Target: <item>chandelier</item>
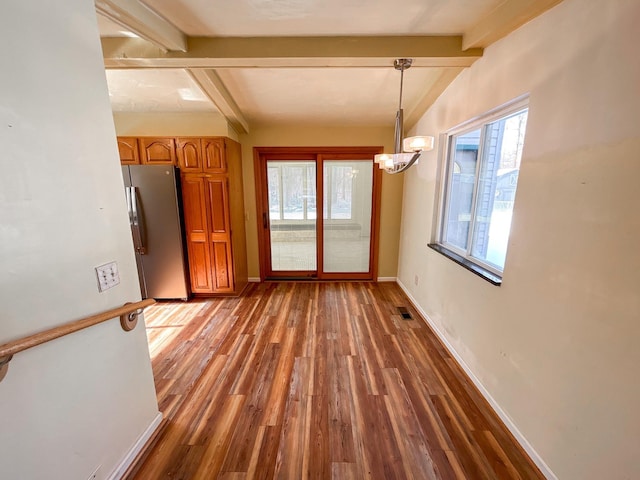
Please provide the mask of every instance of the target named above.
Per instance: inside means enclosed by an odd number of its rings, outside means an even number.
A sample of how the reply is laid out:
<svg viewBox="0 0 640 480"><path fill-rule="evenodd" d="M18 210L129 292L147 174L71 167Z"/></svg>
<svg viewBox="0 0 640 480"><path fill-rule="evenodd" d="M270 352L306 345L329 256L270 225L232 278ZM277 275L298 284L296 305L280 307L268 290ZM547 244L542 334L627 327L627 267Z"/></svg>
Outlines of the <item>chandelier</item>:
<svg viewBox="0 0 640 480"><path fill-rule="evenodd" d="M394 153L390 154L384 153L375 155L374 160L382 170L388 173L393 174L401 173L417 163L422 152L433 149L434 141L434 137L430 136L415 136L404 138L402 99L404 71L410 68L412 64L412 59L396 59L394 62L394 68L400 71L400 86L399 105L395 121Z"/></svg>

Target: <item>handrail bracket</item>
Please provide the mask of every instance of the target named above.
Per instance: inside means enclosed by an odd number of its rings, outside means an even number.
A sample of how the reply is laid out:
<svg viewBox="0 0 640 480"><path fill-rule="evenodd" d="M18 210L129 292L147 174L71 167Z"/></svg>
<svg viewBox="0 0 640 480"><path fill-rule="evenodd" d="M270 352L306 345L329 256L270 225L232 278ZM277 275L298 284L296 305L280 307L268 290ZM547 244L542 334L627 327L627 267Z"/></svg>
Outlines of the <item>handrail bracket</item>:
<svg viewBox="0 0 640 480"><path fill-rule="evenodd" d="M143 313L143 308L138 309L127 313L125 313L120 316L120 320L121 326L124 331L130 331L134 329L137 324L138 316ZM125 304L125 306L130 304L130 302Z"/></svg>
<svg viewBox="0 0 640 480"><path fill-rule="evenodd" d="M6 375L8 371L9 363L13 357L13 355L8 355L6 356L0 357L0 381L2 381Z"/></svg>

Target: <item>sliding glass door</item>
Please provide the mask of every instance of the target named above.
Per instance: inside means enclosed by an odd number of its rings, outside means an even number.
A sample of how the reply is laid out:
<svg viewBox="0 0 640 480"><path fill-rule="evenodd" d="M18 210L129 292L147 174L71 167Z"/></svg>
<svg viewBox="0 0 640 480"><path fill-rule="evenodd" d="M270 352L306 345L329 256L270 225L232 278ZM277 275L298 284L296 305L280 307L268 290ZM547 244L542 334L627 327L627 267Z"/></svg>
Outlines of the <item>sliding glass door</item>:
<svg viewBox="0 0 640 480"><path fill-rule="evenodd" d="M369 160L328 160L323 162L323 256L323 271L332 273L345 272L364 273L370 270L371 231L372 223L373 163Z"/></svg>
<svg viewBox="0 0 640 480"><path fill-rule="evenodd" d="M261 215L259 233L262 278L339 279L374 279L375 275L380 175L378 169L374 169L373 156L380 149L334 149L311 152L307 149L270 148L256 150L256 185L259 211Z"/></svg>

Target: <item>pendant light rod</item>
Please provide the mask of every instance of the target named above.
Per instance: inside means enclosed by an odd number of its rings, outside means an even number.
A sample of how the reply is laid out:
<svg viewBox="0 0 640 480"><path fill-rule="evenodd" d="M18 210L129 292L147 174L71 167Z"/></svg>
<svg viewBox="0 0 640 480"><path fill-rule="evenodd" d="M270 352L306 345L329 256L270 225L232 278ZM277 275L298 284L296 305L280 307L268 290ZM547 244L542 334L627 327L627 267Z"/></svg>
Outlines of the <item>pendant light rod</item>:
<svg viewBox="0 0 640 480"><path fill-rule="evenodd" d="M403 58L394 60L394 68L400 71L401 76L400 79L400 85L399 104L395 124L394 147L394 153L402 153L402 141L404 136L402 103L403 83L403 75L405 70L411 67L412 59Z"/></svg>
<svg viewBox="0 0 640 480"><path fill-rule="evenodd" d="M398 110L402 110L402 104L403 82L403 77L404 71L410 68L412 64L412 59L406 59L398 59L394 60L394 68L400 71L401 75L400 80L400 84L399 105Z"/></svg>

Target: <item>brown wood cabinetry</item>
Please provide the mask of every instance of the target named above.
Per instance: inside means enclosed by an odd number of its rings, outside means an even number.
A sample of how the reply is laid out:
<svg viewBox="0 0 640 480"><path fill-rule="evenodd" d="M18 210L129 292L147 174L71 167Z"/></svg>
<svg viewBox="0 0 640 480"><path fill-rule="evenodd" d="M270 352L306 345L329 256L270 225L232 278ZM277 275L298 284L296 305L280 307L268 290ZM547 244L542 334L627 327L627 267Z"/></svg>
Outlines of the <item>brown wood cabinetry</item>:
<svg viewBox="0 0 640 480"><path fill-rule="evenodd" d="M178 138L178 157L182 172L182 183L184 212L192 291L197 294L239 294L247 284L247 272L243 193L240 145L232 140L221 137L197 139Z"/></svg>
<svg viewBox="0 0 640 480"><path fill-rule="evenodd" d="M134 137L118 137L117 141L120 159L122 165L134 165L140 163L138 145L138 139Z"/></svg>
<svg viewBox="0 0 640 480"><path fill-rule="evenodd" d="M141 163L147 165L176 165L176 161L175 138L159 138L139 137L140 155Z"/></svg>
<svg viewBox="0 0 640 480"><path fill-rule="evenodd" d="M182 173L202 172L202 161L201 138L176 138L176 150L178 165Z"/></svg>
<svg viewBox="0 0 640 480"><path fill-rule="evenodd" d="M227 179L224 175L218 175L214 177L206 177L205 181L208 193L207 197L210 207L209 215L210 225L210 239L212 247L212 258L214 265L214 289L220 291L226 291L233 288L233 281L231 267L232 263L231 248L231 235L229 215Z"/></svg>
<svg viewBox="0 0 640 480"><path fill-rule="evenodd" d="M212 293L212 275L211 260L207 222L207 203L205 185L202 178L186 174L182 176L182 190L184 219L188 249L189 266L191 285L192 293Z"/></svg>
<svg viewBox="0 0 640 480"><path fill-rule="evenodd" d="M201 172L208 173L227 174L226 156L225 151L226 145L225 138L221 137L195 138L183 137L176 139L176 148L178 164L183 173L197 173Z"/></svg>
<svg viewBox="0 0 640 480"><path fill-rule="evenodd" d="M117 137L117 141L121 165L149 164L147 165L177 165L176 156L176 142L174 138L140 137Z"/></svg>
<svg viewBox="0 0 640 480"><path fill-rule="evenodd" d="M227 144L226 139L222 138L207 138L202 139L203 169L204 172L215 173L227 173L226 155L225 151Z"/></svg>

